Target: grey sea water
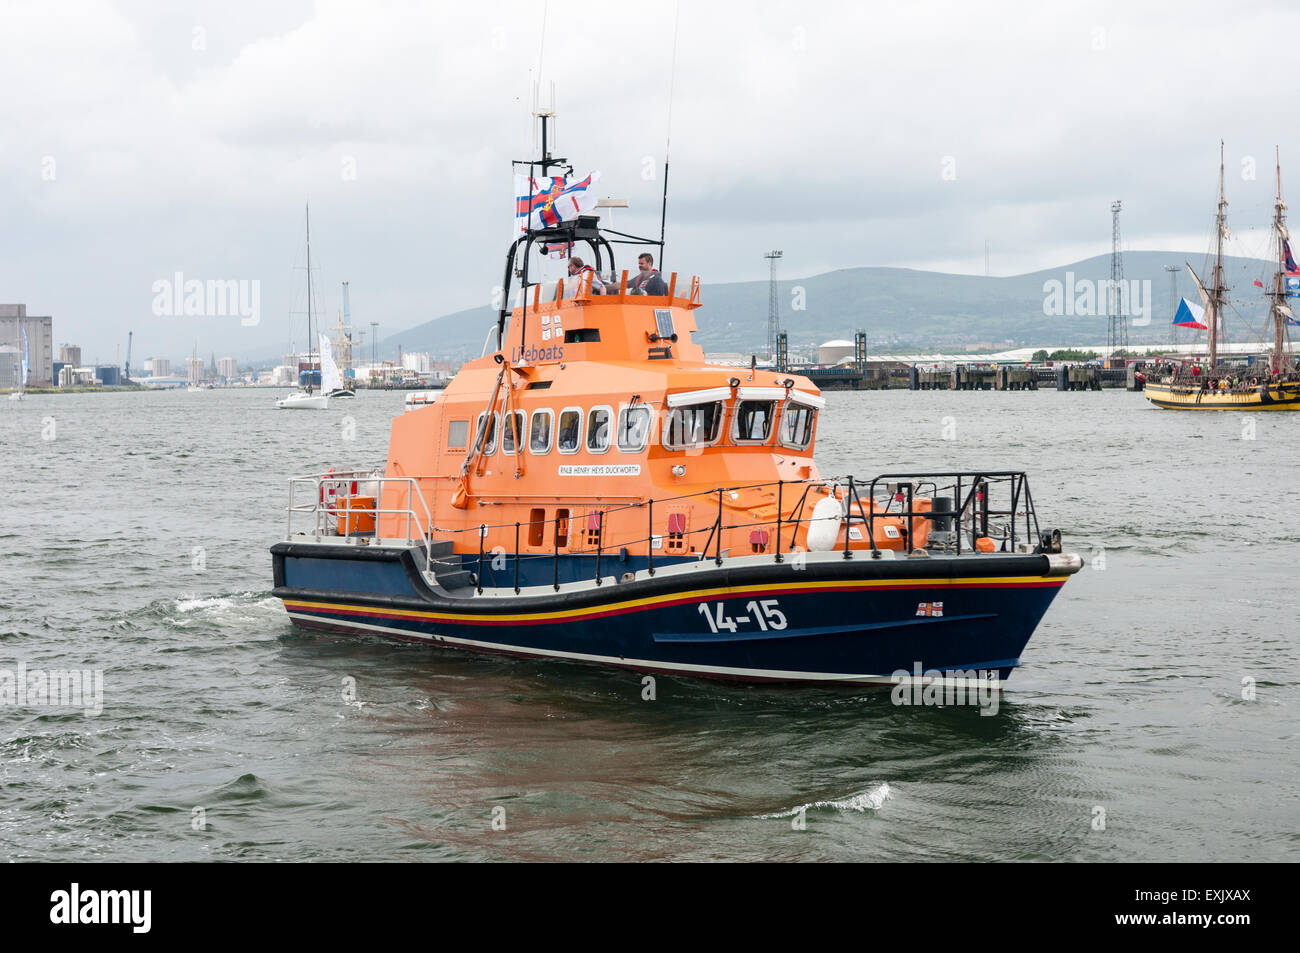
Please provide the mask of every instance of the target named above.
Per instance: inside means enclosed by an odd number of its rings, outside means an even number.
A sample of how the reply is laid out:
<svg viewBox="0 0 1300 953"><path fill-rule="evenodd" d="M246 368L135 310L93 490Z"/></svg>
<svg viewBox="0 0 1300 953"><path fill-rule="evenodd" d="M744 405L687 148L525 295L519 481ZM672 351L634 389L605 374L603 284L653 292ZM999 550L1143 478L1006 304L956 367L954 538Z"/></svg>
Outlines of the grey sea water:
<svg viewBox="0 0 1300 953"><path fill-rule="evenodd" d="M286 478L332 466L381 464L401 393L367 393L336 411L290 414L275 410L272 390L40 396L0 404L0 446L11 483L0 510L0 669L102 669L105 707L97 717L67 708L0 706L0 860L866 860L1211 861L1300 859L1300 642L1296 585L1300 538L1300 415L1159 412L1131 393L831 393L819 427L818 458L824 475L987 466L1027 469L1042 521L1059 527L1087 567L1068 583L1028 647L994 717L972 708L894 707L887 692L760 688L660 677L656 701L642 701L638 675L571 664L481 657L440 649L296 633L273 598L268 547L283 533Z"/></svg>

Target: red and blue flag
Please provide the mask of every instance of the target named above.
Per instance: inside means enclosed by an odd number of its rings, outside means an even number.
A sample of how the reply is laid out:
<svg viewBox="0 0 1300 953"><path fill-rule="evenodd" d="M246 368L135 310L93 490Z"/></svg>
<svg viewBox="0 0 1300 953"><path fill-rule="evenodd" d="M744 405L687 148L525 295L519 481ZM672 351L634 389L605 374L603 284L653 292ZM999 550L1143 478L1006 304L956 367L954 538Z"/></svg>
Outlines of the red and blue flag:
<svg viewBox="0 0 1300 953"><path fill-rule="evenodd" d="M1292 255L1288 240L1284 239L1282 243L1283 249L1284 267L1288 275L1300 275L1300 267L1298 267Z"/></svg>
<svg viewBox="0 0 1300 953"><path fill-rule="evenodd" d="M593 189L600 176L599 172L593 171L583 178L572 181L564 177L545 177L515 176L515 234L519 235L529 231L555 227L564 221L571 221L595 207L597 199Z"/></svg>
<svg viewBox="0 0 1300 953"><path fill-rule="evenodd" d="M1204 321L1204 309L1183 298L1175 315L1173 321L1173 326L1203 330L1208 330L1208 326Z"/></svg>

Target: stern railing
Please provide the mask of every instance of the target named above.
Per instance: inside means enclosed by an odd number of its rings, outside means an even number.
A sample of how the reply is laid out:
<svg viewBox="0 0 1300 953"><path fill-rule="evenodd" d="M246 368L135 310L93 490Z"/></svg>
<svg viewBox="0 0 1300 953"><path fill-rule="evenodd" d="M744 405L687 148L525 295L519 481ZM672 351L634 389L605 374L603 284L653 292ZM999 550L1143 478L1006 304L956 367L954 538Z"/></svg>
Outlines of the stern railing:
<svg viewBox="0 0 1300 953"><path fill-rule="evenodd" d="M432 558L432 512L415 477L387 477L374 470L331 471L326 473L289 478L290 498L287 510L287 538L303 532L303 523L310 517L310 529L305 532L315 538L339 537L337 520L343 519L347 538L380 541L381 516L404 517L405 538L412 543L418 539L424 545L426 569ZM405 489L407 506L387 507L382 505L387 487ZM375 523L372 530L351 532L355 520L371 516ZM353 505L355 496L373 496L374 506Z"/></svg>

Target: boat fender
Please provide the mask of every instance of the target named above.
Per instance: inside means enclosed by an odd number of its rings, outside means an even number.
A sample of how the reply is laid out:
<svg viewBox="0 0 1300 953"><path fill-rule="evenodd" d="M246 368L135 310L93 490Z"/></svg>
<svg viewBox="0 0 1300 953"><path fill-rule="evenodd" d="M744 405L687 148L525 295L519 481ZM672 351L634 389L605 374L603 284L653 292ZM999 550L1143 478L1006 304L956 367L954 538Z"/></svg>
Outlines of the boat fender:
<svg viewBox="0 0 1300 953"><path fill-rule="evenodd" d="M807 549L812 552L827 552L833 550L840 532L843 514L841 501L833 496L826 496L814 506L806 535Z"/></svg>
<svg viewBox="0 0 1300 953"><path fill-rule="evenodd" d="M995 545L992 539L988 537L979 537L976 541L976 548L978 552L985 553L991 553L995 551Z"/></svg>
<svg viewBox="0 0 1300 953"><path fill-rule="evenodd" d="M463 476L460 482L454 491L450 501L452 506L457 509L466 509L468 506L468 491L467 482Z"/></svg>

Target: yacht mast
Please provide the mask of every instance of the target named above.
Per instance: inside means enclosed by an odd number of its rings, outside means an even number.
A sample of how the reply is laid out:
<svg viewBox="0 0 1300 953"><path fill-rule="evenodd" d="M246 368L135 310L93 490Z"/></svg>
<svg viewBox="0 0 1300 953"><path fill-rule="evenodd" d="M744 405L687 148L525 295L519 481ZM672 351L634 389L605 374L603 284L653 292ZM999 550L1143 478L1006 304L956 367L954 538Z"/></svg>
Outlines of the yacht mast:
<svg viewBox="0 0 1300 953"><path fill-rule="evenodd" d="M308 372L306 390L310 394L312 390L312 374L313 370L312 357L312 350L314 339L312 329L312 311L313 307L312 296L310 241L310 212L308 203L306 207L306 252L307 258L308 338Z"/></svg>
<svg viewBox="0 0 1300 953"><path fill-rule="evenodd" d="M1226 288L1224 282L1222 259L1223 255L1223 239L1227 231L1226 218L1227 204L1224 189L1223 141L1221 140L1221 152L1218 211L1216 217L1216 231L1215 264L1210 299L1209 362L1211 373L1218 364L1218 346Z"/></svg>

